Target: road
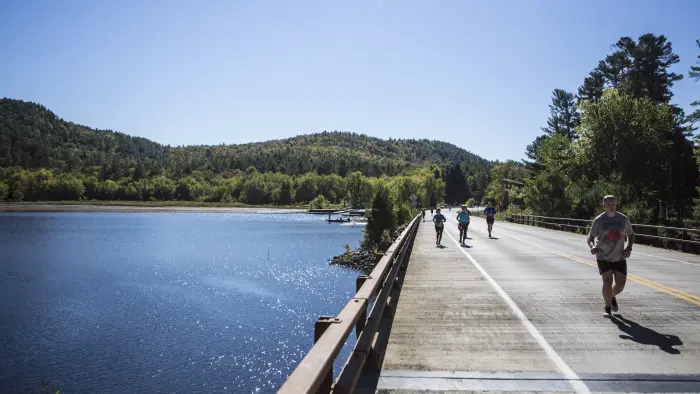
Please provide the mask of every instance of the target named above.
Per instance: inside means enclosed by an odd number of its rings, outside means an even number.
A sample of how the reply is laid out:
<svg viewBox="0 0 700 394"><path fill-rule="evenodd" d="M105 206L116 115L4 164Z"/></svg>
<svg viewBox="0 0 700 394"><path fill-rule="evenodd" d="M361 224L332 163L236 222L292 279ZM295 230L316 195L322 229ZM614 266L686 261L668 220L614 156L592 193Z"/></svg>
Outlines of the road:
<svg viewBox="0 0 700 394"><path fill-rule="evenodd" d="M490 391L564 392L700 392L700 257L638 245L628 261L629 279L624 292L618 296L621 311L613 318L604 317L600 275L586 245L585 236L496 221L492 239L488 238L484 218L473 218L466 247L459 247L455 212L447 212L448 222L441 248L436 247L432 222L421 223L406 273L391 331L381 374L373 387L357 392L407 393Z"/></svg>

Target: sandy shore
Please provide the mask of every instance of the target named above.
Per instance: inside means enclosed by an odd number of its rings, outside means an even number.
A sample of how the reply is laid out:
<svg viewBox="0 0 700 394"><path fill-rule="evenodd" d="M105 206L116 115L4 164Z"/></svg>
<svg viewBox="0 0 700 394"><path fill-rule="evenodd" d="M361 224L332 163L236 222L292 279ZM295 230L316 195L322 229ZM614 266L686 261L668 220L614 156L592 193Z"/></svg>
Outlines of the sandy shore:
<svg viewBox="0 0 700 394"><path fill-rule="evenodd" d="M304 209L273 208L267 207L245 207L195 206L158 206L118 204L62 204L40 203L0 203L0 212L201 212L224 213L240 212L251 213L304 213L308 211Z"/></svg>

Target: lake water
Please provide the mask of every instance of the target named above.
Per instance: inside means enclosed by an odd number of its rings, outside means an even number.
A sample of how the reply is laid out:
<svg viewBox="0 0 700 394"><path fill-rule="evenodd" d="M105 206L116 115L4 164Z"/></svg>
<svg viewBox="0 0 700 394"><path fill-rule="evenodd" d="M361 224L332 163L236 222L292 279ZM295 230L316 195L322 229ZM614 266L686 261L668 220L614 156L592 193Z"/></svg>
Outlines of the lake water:
<svg viewBox="0 0 700 394"><path fill-rule="evenodd" d="M343 252L346 242L357 248L363 227L325 223L323 216L300 214L185 213L0 213L0 392L40 393L43 381L49 381L51 392L72 393L274 393L313 343L313 323L319 315L336 314L352 296L358 271L327 265L330 258ZM344 348L342 358L346 358L351 345ZM343 363L336 362L336 372Z"/></svg>

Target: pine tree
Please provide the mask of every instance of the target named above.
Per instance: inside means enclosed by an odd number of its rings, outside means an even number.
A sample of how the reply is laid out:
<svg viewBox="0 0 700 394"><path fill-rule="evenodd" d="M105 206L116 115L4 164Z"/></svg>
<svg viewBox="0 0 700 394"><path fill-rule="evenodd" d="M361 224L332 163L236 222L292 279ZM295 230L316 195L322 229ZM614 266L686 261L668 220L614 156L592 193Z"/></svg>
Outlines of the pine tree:
<svg viewBox="0 0 700 394"><path fill-rule="evenodd" d="M576 132L575 128L580 124L580 115L576 107L576 100L573 94L560 89L554 89L552 96L552 104L549 105L550 111L550 116L547 122L547 127L541 129L550 137L559 133L564 134L572 142L576 137Z"/></svg>
<svg viewBox="0 0 700 394"><path fill-rule="evenodd" d="M691 66L691 70L689 72L689 77L694 79L696 82L700 81L700 54L696 57L698 58L697 62L698 66ZM700 108L699 108L689 115L688 119L691 123L700 122ZM700 100L691 103L691 106L696 107L700 107ZM696 40L696 44L700 49L700 39Z"/></svg>

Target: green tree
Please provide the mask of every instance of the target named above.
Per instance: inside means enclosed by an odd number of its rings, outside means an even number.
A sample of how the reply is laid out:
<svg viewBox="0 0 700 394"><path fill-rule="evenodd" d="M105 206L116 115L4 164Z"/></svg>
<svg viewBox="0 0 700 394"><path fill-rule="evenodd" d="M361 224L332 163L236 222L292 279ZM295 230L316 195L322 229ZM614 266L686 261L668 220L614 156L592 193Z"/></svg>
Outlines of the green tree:
<svg viewBox="0 0 700 394"><path fill-rule="evenodd" d="M564 134L572 142L576 137L576 128L580 122L580 115L576 107L576 100L573 94L560 89L555 89L552 94L552 104L550 104L550 116L547 122L547 127L542 129L548 137L558 134Z"/></svg>
<svg viewBox="0 0 700 394"><path fill-rule="evenodd" d="M487 188L485 198L493 203L495 206L500 207L504 200L505 194L504 183L503 179L507 179L522 182L525 176L525 169L523 165L512 160L501 163L498 163L492 168L491 181Z"/></svg>
<svg viewBox="0 0 700 394"><path fill-rule="evenodd" d="M22 183L16 182L12 184L12 187L10 191L10 200L18 202L24 201L24 193L21 184Z"/></svg>
<svg viewBox="0 0 700 394"><path fill-rule="evenodd" d="M697 166L700 170L700 135L698 135L697 137L696 135L695 151L695 155L697 163ZM694 215L695 218L700 220L700 198L699 198L695 200ZM697 186L697 192L700 197L700 186Z"/></svg>
<svg viewBox="0 0 700 394"><path fill-rule="evenodd" d="M10 192L8 184L5 182L0 181L0 201L6 200L10 198Z"/></svg>
<svg viewBox="0 0 700 394"><path fill-rule="evenodd" d="M359 172L353 172L347 176L345 183L346 185L346 199L351 207L358 207L368 202L367 196L368 196L372 189L366 178Z"/></svg>
<svg viewBox="0 0 700 394"><path fill-rule="evenodd" d="M525 162L526 166L533 171L537 172L542 169L544 159L539 151L542 147L550 138L549 136L545 135L538 136L530 145L526 147L525 155L531 160Z"/></svg>
<svg viewBox="0 0 700 394"><path fill-rule="evenodd" d="M698 66L691 66L689 73L689 77L694 79L696 82L700 81L700 54L696 57L698 58L697 62ZM694 112L690 114L688 119L691 123L700 122L700 108L697 108ZM691 106L696 107L700 107L700 99L691 103ZM700 49L700 40L696 40L696 44Z"/></svg>
<svg viewBox="0 0 700 394"><path fill-rule="evenodd" d="M313 209L321 209L326 208L329 204L328 200L323 195L319 195L311 201L310 206Z"/></svg>
<svg viewBox="0 0 700 394"><path fill-rule="evenodd" d="M457 164L446 172L445 183L445 201L448 203L456 203L454 202L462 203L472 196L469 186L469 184L461 165Z"/></svg>
<svg viewBox="0 0 700 394"><path fill-rule="evenodd" d="M532 178L526 179L523 194L525 207L538 215L563 217L571 214L571 204L567 196L567 189L572 183L571 176L575 174L574 165L570 159L573 154L572 144L565 133L556 134L544 142L538 151L542 158L542 170L536 173Z"/></svg>
<svg viewBox="0 0 700 394"><path fill-rule="evenodd" d="M613 89L606 92L599 101L582 105L584 113L579 131L581 138L579 146L579 156L585 164L589 178L608 180L618 176L622 183L631 187L636 200L646 199L653 200L669 196L669 164L667 160L671 145L668 136L676 126L672 108L664 104L657 104L648 98L635 98Z"/></svg>
<svg viewBox="0 0 700 394"><path fill-rule="evenodd" d="M174 198L178 200L191 201L197 200L204 193L207 188L207 185L201 183L196 179L192 177L184 177L179 180L177 185L174 190Z"/></svg>
<svg viewBox="0 0 700 394"><path fill-rule="evenodd" d="M396 223L394 215L393 205L390 199L388 189L381 187L376 191L372 202L371 207L367 212L368 221L364 233L362 245L364 249L369 249L382 248L387 242L391 242L387 238L386 234L392 234L396 227Z"/></svg>
<svg viewBox="0 0 700 394"><path fill-rule="evenodd" d="M241 185L242 189L239 200L245 203L253 205L260 205L270 203L270 196L267 190L263 177L259 173L254 173L254 175L246 178Z"/></svg>
<svg viewBox="0 0 700 394"><path fill-rule="evenodd" d="M700 55L698 55L697 66L691 66L691 70L689 72L689 77L694 79L696 82L700 81ZM695 136L695 156L697 163L697 167L700 173L700 134ZM692 123L700 122L700 108L699 108L689 115L689 121ZM700 219L700 198L695 199L694 216L696 219ZM690 106L700 106L700 101L693 101ZM700 194L700 184L696 188L698 196ZM700 40L696 40L696 44L700 49Z"/></svg>
<svg viewBox="0 0 700 394"><path fill-rule="evenodd" d="M296 202L308 202L314 199L317 195L318 188L317 186L318 182L317 180L318 176L315 174L306 174L299 179L297 183L297 187L295 197Z"/></svg>
<svg viewBox="0 0 700 394"><path fill-rule="evenodd" d="M163 176L159 176L152 179L150 184L151 190L149 194L157 200L164 201L172 200L174 196L175 185L174 181Z"/></svg>
<svg viewBox="0 0 700 394"><path fill-rule="evenodd" d="M648 33L639 37L637 41L629 37L621 37L615 45L613 53L607 56L585 80L583 85L579 90L580 98L587 101L594 101L602 97L605 88L617 88L620 92L636 98L647 97L657 103L668 103L673 95L671 89L676 81L680 80L683 76L669 71L670 67L679 62L679 56L673 52L671 44L663 34L658 36Z"/></svg>
<svg viewBox="0 0 700 394"><path fill-rule="evenodd" d="M292 183L290 180L283 180L279 187L273 190L272 195L272 199L273 203L280 205L289 205L293 203L293 198L292 194L293 190Z"/></svg>
<svg viewBox="0 0 700 394"><path fill-rule="evenodd" d="M48 192L50 200L78 200L82 199L85 189L82 181L72 174L59 174L52 183L50 191Z"/></svg>
<svg viewBox="0 0 700 394"><path fill-rule="evenodd" d="M596 69L597 70L592 71L589 76L585 78L582 86L578 88L578 92L579 100L590 101L595 101L602 97L606 84L605 76L602 72Z"/></svg>

